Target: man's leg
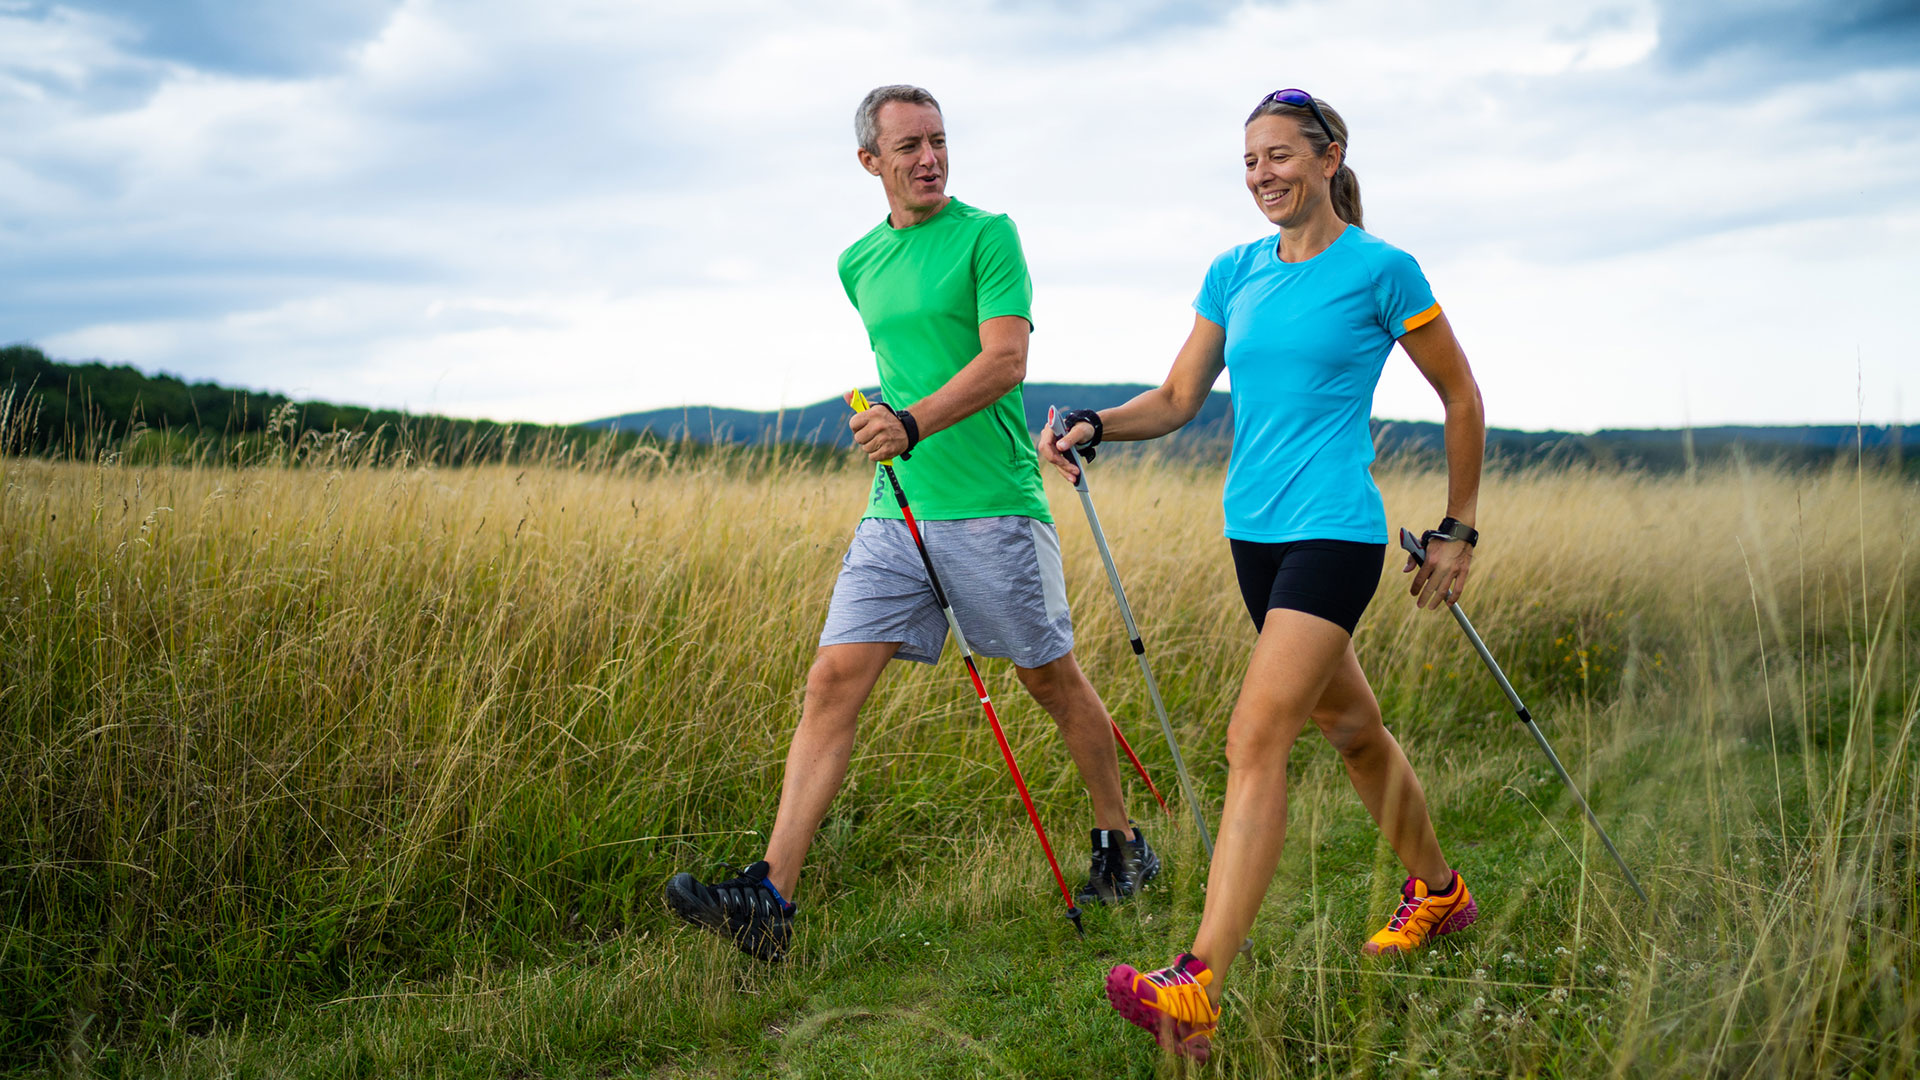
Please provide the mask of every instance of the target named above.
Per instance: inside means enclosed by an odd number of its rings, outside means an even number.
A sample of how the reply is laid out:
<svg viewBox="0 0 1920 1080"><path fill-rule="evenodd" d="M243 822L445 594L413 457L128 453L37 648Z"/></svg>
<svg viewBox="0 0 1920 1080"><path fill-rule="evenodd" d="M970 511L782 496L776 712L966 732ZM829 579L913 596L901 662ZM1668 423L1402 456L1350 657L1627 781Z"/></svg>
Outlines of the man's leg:
<svg viewBox="0 0 1920 1080"><path fill-rule="evenodd" d="M1096 829L1130 831L1123 795L1110 715L1070 651L1058 659L1036 668L1015 667L1022 684L1057 724L1093 802Z"/></svg>
<svg viewBox="0 0 1920 1080"><path fill-rule="evenodd" d="M801 718L793 737L787 760L780 801L765 857L769 865L768 879L783 896L792 897L808 848L845 777L850 761L859 712L888 661L901 646L896 642L822 645L810 670Z"/></svg>

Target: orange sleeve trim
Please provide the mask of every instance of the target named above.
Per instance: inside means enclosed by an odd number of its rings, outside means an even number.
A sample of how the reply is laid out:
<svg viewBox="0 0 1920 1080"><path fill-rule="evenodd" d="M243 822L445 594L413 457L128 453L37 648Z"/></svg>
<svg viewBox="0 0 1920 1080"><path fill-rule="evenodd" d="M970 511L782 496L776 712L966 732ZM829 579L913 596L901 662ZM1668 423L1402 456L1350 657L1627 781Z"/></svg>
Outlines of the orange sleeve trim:
<svg viewBox="0 0 1920 1080"><path fill-rule="evenodd" d="M1427 309L1404 320L1402 333L1410 332L1432 321L1441 314L1440 304L1436 303Z"/></svg>

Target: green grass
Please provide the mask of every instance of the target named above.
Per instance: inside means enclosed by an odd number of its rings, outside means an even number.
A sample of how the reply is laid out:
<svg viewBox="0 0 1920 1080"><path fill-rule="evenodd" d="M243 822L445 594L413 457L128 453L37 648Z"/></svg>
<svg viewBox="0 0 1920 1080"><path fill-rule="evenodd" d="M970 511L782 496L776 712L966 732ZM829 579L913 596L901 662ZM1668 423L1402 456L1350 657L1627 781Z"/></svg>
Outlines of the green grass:
<svg viewBox="0 0 1920 1080"><path fill-rule="evenodd" d="M1159 964L1187 944L1205 878L1191 830L1133 800L1170 870L1138 904L1090 914L1077 940L957 666L895 666L868 708L852 774L811 855L796 959L770 968L672 922L658 899L667 874L757 859L825 600L865 482L861 470L750 458L466 470L86 466L0 458L0 944L0 1063L30 1073L123 1076L1156 1075L1172 1067L1103 1004L1100 979L1111 963ZM1216 1071L1224 1075L1910 1075L1920 1063L1915 841L1920 791L1911 741L1920 706L1920 628L1904 523L1920 518L1917 489L1885 475L1734 470L1700 477L1530 471L1490 476L1470 611L1653 897L1635 900L1454 627L1385 586L1355 639L1390 721L1423 776L1445 847L1479 894L1483 921L1413 960L1362 964L1355 949L1390 911L1401 873L1317 736L1297 752L1290 841L1247 961L1234 969ZM1218 536L1217 471L1149 461L1103 475L1100 504L1196 780L1216 813L1224 727L1251 640ZM1166 792L1177 788L1076 506L1057 500L1083 662ZM1074 873L1090 815L1051 727L997 661L986 672L1049 828ZM1440 483L1430 472L1388 470L1380 477L1393 520L1425 520Z"/></svg>

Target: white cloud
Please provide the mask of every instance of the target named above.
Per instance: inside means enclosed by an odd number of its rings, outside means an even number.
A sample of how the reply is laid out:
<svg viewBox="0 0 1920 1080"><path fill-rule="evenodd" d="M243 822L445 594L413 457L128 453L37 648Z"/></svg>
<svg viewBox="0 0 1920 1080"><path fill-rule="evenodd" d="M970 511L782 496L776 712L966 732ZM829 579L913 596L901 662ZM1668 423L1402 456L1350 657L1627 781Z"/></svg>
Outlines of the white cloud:
<svg viewBox="0 0 1920 1080"><path fill-rule="evenodd" d="M1239 121L1262 91L1301 84L1338 104L1352 125L1371 229L1420 257L1480 373L1497 424L1581 429L1680 422L1850 420L1856 415L1855 350L1869 419L1892 419L1901 393L1920 399L1902 312L1920 280L1920 64L1808 68L1728 94L1726 59L1706 77L1661 60L1663 14L1645 3L1545 7L1495 0L1473 10L1369 1L1234 6L1216 18L1166 5L931 5L875 0L827 6L409 2L337 63L315 73L237 75L143 56L123 24L56 7L42 17L1 10L0 46L0 118L17 137L0 151L0 338L33 338L57 355L92 356L341 400L540 420L574 420L663 404L805 404L872 376L863 334L832 273L835 254L884 215L878 185L852 165L852 106L872 84L915 80L941 96L954 140L952 193L1017 219L1036 278L1035 379L1158 381L1192 319L1186 304L1213 253L1266 231L1240 184ZM1432 392L1397 359L1375 403L1382 416L1437 417Z"/></svg>

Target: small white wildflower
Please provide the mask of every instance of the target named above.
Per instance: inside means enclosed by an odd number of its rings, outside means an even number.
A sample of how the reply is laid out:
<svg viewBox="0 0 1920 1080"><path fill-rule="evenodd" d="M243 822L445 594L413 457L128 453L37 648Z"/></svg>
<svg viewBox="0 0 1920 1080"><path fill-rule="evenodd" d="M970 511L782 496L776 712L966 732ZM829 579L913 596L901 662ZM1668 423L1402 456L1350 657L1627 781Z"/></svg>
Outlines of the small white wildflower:
<svg viewBox="0 0 1920 1080"><path fill-rule="evenodd" d="M1603 964L1596 964L1593 969L1595 976L1604 976L1607 971L1607 967Z"/></svg>
<svg viewBox="0 0 1920 1080"><path fill-rule="evenodd" d="M1436 1078L1440 1076L1440 1070L1436 1067L1430 1067L1425 1071L1424 1076L1430 1078Z"/></svg>
<svg viewBox="0 0 1920 1080"><path fill-rule="evenodd" d="M1473 1000L1472 1008L1476 1011L1483 1011L1485 1007L1485 1000L1484 996L1478 996Z"/></svg>
<svg viewBox="0 0 1920 1080"><path fill-rule="evenodd" d="M1473 974L1475 978L1485 978L1487 974L1486 968L1476 968Z"/></svg>
<svg viewBox="0 0 1920 1080"><path fill-rule="evenodd" d="M923 946L930 946L930 941L923 941Z"/></svg>
<svg viewBox="0 0 1920 1080"><path fill-rule="evenodd" d="M1567 989L1563 987L1555 987L1548 995L1550 1000L1557 1003L1565 1002L1569 998L1569 993Z"/></svg>
<svg viewBox="0 0 1920 1080"><path fill-rule="evenodd" d="M1520 959L1517 955L1509 951L1502 954L1501 959L1503 963L1515 963Z"/></svg>
<svg viewBox="0 0 1920 1080"><path fill-rule="evenodd" d="M1554 954L1557 956L1566 955L1570 955L1570 951L1564 947L1555 947Z"/></svg>

